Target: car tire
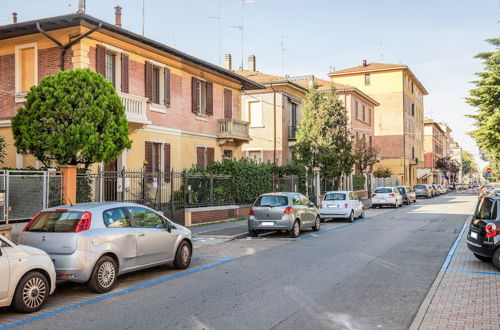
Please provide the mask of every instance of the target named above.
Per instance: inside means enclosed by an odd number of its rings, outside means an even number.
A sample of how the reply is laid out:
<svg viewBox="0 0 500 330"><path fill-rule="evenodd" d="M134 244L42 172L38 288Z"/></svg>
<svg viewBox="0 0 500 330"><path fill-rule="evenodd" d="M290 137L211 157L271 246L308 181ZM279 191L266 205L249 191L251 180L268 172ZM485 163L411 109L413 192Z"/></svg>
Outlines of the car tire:
<svg viewBox="0 0 500 330"><path fill-rule="evenodd" d="M486 262L491 262L492 260L492 258L491 257L487 257L474 253L473 253L475 257L481 261Z"/></svg>
<svg viewBox="0 0 500 330"><path fill-rule="evenodd" d="M321 220L319 216L317 216L315 220L315 224L312 228L313 231L318 231L320 230L320 226Z"/></svg>
<svg viewBox="0 0 500 330"><path fill-rule="evenodd" d="M290 237L293 238L297 238L299 236L300 232L300 224L298 220L297 219L294 223L290 232Z"/></svg>
<svg viewBox="0 0 500 330"><path fill-rule="evenodd" d="M190 263L192 256L192 249L189 243L185 240L181 241L177 249L175 256L174 262L173 264L176 269L186 269L190 264Z"/></svg>
<svg viewBox="0 0 500 330"><path fill-rule="evenodd" d="M348 222L353 223L355 221L354 212L355 211L351 211L350 217L348 218Z"/></svg>
<svg viewBox="0 0 500 330"><path fill-rule="evenodd" d="M360 216L359 217L360 219L364 219L365 217L365 212L364 208L361 212Z"/></svg>
<svg viewBox="0 0 500 330"><path fill-rule="evenodd" d="M92 291L98 293L103 293L108 292L112 290L116 283L116 279L118 274L118 268L116 263L114 259L109 256L102 256L97 262L93 270L90 278L87 283L87 287Z"/></svg>
<svg viewBox="0 0 500 330"><path fill-rule="evenodd" d="M492 262L495 267L500 270L500 248L496 248L496 249L493 254L492 258Z"/></svg>
<svg viewBox="0 0 500 330"><path fill-rule="evenodd" d="M11 305L16 312L25 313L31 313L40 310L45 303L49 295L50 291L48 280L44 275L37 271L33 271L24 275L17 285Z"/></svg>
<svg viewBox="0 0 500 330"><path fill-rule="evenodd" d="M258 236L258 232L255 230L249 230L249 236L252 237L256 237Z"/></svg>

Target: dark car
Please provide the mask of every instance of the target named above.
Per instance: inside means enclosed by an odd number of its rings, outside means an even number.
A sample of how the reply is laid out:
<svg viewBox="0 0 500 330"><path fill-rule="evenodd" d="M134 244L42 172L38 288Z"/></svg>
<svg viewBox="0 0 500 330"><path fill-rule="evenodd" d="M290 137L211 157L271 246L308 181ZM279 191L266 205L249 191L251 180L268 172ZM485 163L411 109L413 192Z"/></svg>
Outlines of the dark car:
<svg viewBox="0 0 500 330"><path fill-rule="evenodd" d="M409 205L416 199L415 194L413 191L411 187L403 186L396 186L397 189L403 198L403 204Z"/></svg>
<svg viewBox="0 0 500 330"><path fill-rule="evenodd" d="M480 261L492 261L494 266L500 270L500 214L499 210L500 204L500 197L484 196L486 197L481 198L471 221L467 238L467 246Z"/></svg>

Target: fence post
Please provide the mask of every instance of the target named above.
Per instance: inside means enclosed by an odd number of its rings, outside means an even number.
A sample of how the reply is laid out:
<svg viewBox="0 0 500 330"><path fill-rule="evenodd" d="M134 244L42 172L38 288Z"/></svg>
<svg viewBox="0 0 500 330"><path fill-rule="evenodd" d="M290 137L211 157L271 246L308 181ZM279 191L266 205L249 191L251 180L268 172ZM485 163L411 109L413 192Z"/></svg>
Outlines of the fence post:
<svg viewBox="0 0 500 330"><path fill-rule="evenodd" d="M126 195L125 188L126 181L125 174L125 168L123 165L121 173L122 176L121 178L122 184L122 202L126 201L125 200Z"/></svg>
<svg viewBox="0 0 500 330"><path fill-rule="evenodd" d="M9 207L10 209L9 202L10 204L9 197L9 174L9 170L7 170L3 173L5 173L5 181L4 179L5 186L5 195L4 208L5 220L6 224L9 224Z"/></svg>
<svg viewBox="0 0 500 330"><path fill-rule="evenodd" d="M99 164L98 169L98 183L99 187L98 191L99 193L99 197L98 201L101 202L103 202L104 196L104 175L103 171L102 164Z"/></svg>
<svg viewBox="0 0 500 330"><path fill-rule="evenodd" d="M174 214L174 174L173 169L172 169L169 174L170 174L170 218L173 222Z"/></svg>
<svg viewBox="0 0 500 330"><path fill-rule="evenodd" d="M49 172L45 171L43 173L43 178L42 197L43 195L42 202L42 209L46 209L48 204L49 196L49 190L50 190L48 186L48 179L47 175L48 173Z"/></svg>
<svg viewBox="0 0 500 330"><path fill-rule="evenodd" d="M210 174L210 204L213 205L214 194L213 193L213 176L214 175Z"/></svg>

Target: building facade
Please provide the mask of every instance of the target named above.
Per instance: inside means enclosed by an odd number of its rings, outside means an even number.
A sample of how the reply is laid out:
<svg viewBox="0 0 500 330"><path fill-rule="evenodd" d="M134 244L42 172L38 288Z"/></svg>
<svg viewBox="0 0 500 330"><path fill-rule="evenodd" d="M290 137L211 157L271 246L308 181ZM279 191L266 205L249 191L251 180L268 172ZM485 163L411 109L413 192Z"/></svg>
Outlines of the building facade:
<svg viewBox="0 0 500 330"><path fill-rule="evenodd" d="M392 176L400 179L401 184L412 185L422 181L417 177L417 169L424 167L424 134L423 130L424 110L423 96L429 94L407 65L376 63L368 63L364 61L362 65L328 73L334 83L339 83L354 86L381 104L374 111L374 123L375 147L380 151L381 161L377 166L387 167L392 171Z"/></svg>
<svg viewBox="0 0 500 330"><path fill-rule="evenodd" d="M427 183L432 183L437 184L442 183L443 179L441 177L441 171L436 168L436 161L440 158L445 156L446 141L447 141L446 133L440 124L430 119L424 119L424 135L425 167L431 175Z"/></svg>

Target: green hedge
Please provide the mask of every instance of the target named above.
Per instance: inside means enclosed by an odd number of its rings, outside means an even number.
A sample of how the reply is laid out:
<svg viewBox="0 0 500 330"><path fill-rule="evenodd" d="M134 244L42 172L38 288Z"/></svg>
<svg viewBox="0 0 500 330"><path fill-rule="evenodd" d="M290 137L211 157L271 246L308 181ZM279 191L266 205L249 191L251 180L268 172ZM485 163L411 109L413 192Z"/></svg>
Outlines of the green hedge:
<svg viewBox="0 0 500 330"><path fill-rule="evenodd" d="M358 174L356 174L352 176L353 178L353 186L354 190L360 190L364 189L365 178L364 175Z"/></svg>

